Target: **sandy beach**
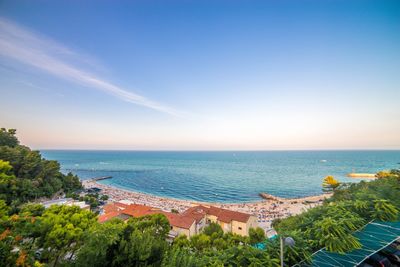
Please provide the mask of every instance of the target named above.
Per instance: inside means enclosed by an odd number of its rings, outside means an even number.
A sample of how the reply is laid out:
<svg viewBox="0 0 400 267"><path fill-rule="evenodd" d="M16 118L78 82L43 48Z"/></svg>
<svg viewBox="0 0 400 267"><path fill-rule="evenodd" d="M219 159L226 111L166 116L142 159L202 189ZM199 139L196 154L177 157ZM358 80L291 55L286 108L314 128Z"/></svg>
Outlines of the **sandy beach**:
<svg viewBox="0 0 400 267"><path fill-rule="evenodd" d="M101 184L91 180L82 181L83 186L86 188L96 187L102 189L102 193L108 195L110 202L117 201L128 200L135 203L159 208L166 211L171 211L172 208L182 212L188 208L200 204L207 205L211 205L227 209L248 213L257 216L259 225L261 227L266 231L268 235L273 235L273 230L271 226L272 221L277 218L284 218L289 216L298 214L310 208L321 204L323 200L330 197L330 194L323 194L316 196L311 196L300 198L290 198L290 199L275 197L275 199L263 200L254 202L236 203L210 203L161 197L143 193L126 190L107 185Z"/></svg>

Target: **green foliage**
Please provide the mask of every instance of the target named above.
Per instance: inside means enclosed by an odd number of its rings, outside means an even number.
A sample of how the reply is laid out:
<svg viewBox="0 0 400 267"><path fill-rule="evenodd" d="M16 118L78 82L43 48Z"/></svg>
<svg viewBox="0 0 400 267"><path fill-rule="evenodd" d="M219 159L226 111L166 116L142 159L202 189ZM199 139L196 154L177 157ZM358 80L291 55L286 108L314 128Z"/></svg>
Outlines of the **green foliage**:
<svg viewBox="0 0 400 267"><path fill-rule="evenodd" d="M179 214L178 213L180 212L176 209L171 209L171 213Z"/></svg>
<svg viewBox="0 0 400 267"><path fill-rule="evenodd" d="M180 235L176 237L173 242L173 246L176 247L180 248L185 247L189 247L189 243L190 244L188 239L186 235Z"/></svg>
<svg viewBox="0 0 400 267"><path fill-rule="evenodd" d="M377 173L376 176L378 178L386 178L392 176L392 174L388 171L381 171Z"/></svg>
<svg viewBox="0 0 400 267"><path fill-rule="evenodd" d="M3 267L4 266L15 266L17 255L16 253L12 253L13 248L14 244L14 239L9 230L5 230L1 232L0 233L0 261Z"/></svg>
<svg viewBox="0 0 400 267"><path fill-rule="evenodd" d="M44 211L44 212L41 218L41 235L39 241L39 243L46 252L43 257L56 265L59 260L63 259L70 252L72 258L74 254L81 246L84 240L84 234L96 221L96 216L89 211L83 210L76 206L54 205Z"/></svg>
<svg viewBox="0 0 400 267"><path fill-rule="evenodd" d="M161 266L164 267L191 267L200 266L200 264L195 255L189 251L185 249L174 247L174 248L168 251L163 259Z"/></svg>
<svg viewBox="0 0 400 267"><path fill-rule="evenodd" d="M320 246L325 247L329 251L343 253L347 251L361 247L361 245L356 238L352 235L352 231L356 230L353 224L349 223L345 220L336 220L330 217L325 217L314 224L313 228L309 230L313 232L314 241L317 242Z"/></svg>
<svg viewBox="0 0 400 267"><path fill-rule="evenodd" d="M66 193L66 198L71 198L75 200L79 200L80 198L79 194L78 194L74 192L70 192Z"/></svg>
<svg viewBox="0 0 400 267"><path fill-rule="evenodd" d="M0 199L4 200L7 203L11 203L11 201L15 198L17 189L17 183L16 178L12 173L12 167L8 161L4 161L0 159Z"/></svg>
<svg viewBox="0 0 400 267"><path fill-rule="evenodd" d="M162 214L155 214L153 215L144 216L137 218L133 218L129 219L127 229L132 231L135 230L141 231L143 233L148 232L157 237L165 240L170 230L170 225L168 219Z"/></svg>
<svg viewBox="0 0 400 267"><path fill-rule="evenodd" d="M202 251L209 248L211 243L211 237L205 234L197 234L199 235L194 235L194 236L190 238L190 246L198 251Z"/></svg>
<svg viewBox="0 0 400 267"><path fill-rule="evenodd" d="M303 234L299 231L291 231L289 232L285 232L282 236L288 236L292 237L295 241L294 247L284 246L284 258L285 264L291 266L303 260L308 261L311 259L312 250L307 240L303 236ZM265 253L273 259L280 259L280 239L278 238L273 239L265 240L266 248Z"/></svg>
<svg viewBox="0 0 400 267"><path fill-rule="evenodd" d="M259 227L255 228L250 228L249 231L249 240L250 244L256 244L265 241L265 233L263 229Z"/></svg>
<svg viewBox="0 0 400 267"><path fill-rule="evenodd" d="M216 223L212 222L210 224L203 229L203 233L206 235L210 236L215 235L215 237L222 237L223 233L223 231L220 225Z"/></svg>
<svg viewBox="0 0 400 267"><path fill-rule="evenodd" d="M99 206L99 202L97 196L87 195L79 199L82 201L86 201L85 202L90 205L91 210L92 210L98 207Z"/></svg>
<svg viewBox="0 0 400 267"><path fill-rule="evenodd" d="M0 200L0 222L3 222L8 220L9 216L8 216L10 208L9 210L9 208L6 204L4 200Z"/></svg>
<svg viewBox="0 0 400 267"><path fill-rule="evenodd" d="M390 172L391 176L396 178L400 178L400 169L392 169Z"/></svg>
<svg viewBox="0 0 400 267"><path fill-rule="evenodd" d="M281 233L285 233L294 231L298 231L313 251L325 246L330 251L342 253L359 247L360 244L353 234L366 223L371 220L376 219L386 221L399 220L400 192L400 185L398 177L393 174L373 181L366 182L362 181L356 184L349 184L345 186L337 187L334 191L334 195L321 206L309 210L299 215L280 220L274 221L274 226L277 231Z"/></svg>
<svg viewBox="0 0 400 267"><path fill-rule="evenodd" d="M32 151L27 147L20 145L15 135L15 130L10 130L0 129L0 199L4 200L15 212L20 204L41 197L50 197L59 192L68 192L83 188L77 176L70 173L65 175L60 172L60 166L58 162L43 159L38 151Z"/></svg>
<svg viewBox="0 0 400 267"><path fill-rule="evenodd" d="M31 216L33 217L42 216L42 215L45 210L44 206L40 204L31 203L27 203L22 206L19 213L22 216Z"/></svg>
<svg viewBox="0 0 400 267"><path fill-rule="evenodd" d="M123 222L119 220L114 220L101 224L95 223L85 234L84 238L86 241L82 247L79 251L77 257L77 266L107 266L111 265L111 259L108 257L111 252L112 254L112 249L117 246L122 236L125 226Z"/></svg>
<svg viewBox="0 0 400 267"><path fill-rule="evenodd" d="M106 201L109 199L108 195L103 195L99 198L101 199L99 200Z"/></svg>
<svg viewBox="0 0 400 267"><path fill-rule="evenodd" d="M6 130L5 128L1 128L0 131L0 146L5 146L14 147L18 145L19 143L19 142L16 136L15 137L16 131L15 129L10 129Z"/></svg>
<svg viewBox="0 0 400 267"><path fill-rule="evenodd" d="M159 266L161 263L163 254L166 252L168 246L166 241L150 231L143 231L138 229L134 229L126 239L121 240L118 250L113 260L113 265L122 266L132 266L155 265Z"/></svg>
<svg viewBox="0 0 400 267"><path fill-rule="evenodd" d="M392 204L387 200L383 199L377 199L379 200L374 200L373 205L374 203L374 209L372 213L372 216L377 219L384 221L392 221L397 219L399 214L399 210Z"/></svg>

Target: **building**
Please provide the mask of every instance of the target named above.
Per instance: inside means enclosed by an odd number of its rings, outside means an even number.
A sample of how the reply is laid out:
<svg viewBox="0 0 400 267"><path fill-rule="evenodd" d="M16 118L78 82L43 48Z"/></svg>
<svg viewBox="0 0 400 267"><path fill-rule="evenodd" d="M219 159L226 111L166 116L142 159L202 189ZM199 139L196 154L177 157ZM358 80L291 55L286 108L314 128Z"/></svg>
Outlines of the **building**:
<svg viewBox="0 0 400 267"><path fill-rule="evenodd" d="M155 214L164 214L168 220L170 224L171 228L169 235L170 238L174 238L179 235L183 234L189 237L193 236L196 232L196 223L194 219L183 215L169 212L165 212L160 209L143 205L133 204L127 204L119 202L115 202L104 206L104 213L98 217L98 221L102 223L109 220L113 218L119 218L125 221L126 220L132 217L138 217Z"/></svg>
<svg viewBox="0 0 400 267"><path fill-rule="evenodd" d="M256 217L252 215L211 206L202 205L189 208L184 212L180 214L167 212L160 209L143 205L133 204L130 202L121 202L123 201L109 204L104 207L104 213L98 217L99 222L104 222L113 218L119 218L123 220L127 220L131 217L139 217L154 214L164 214L172 227L168 237L173 238L179 235L183 234L189 237L202 232L204 228L212 222L219 224L225 233L229 232L244 236L248 236L250 228L254 228L258 226Z"/></svg>
<svg viewBox="0 0 400 267"><path fill-rule="evenodd" d="M195 206L188 209L183 213L184 216L193 217L196 221L196 228L197 232L201 232L203 228L212 222L219 224L225 233L231 232L232 233L244 236L249 236L249 228L256 228L258 225L256 216L240 212L228 210L212 206L199 205L201 206Z"/></svg>
<svg viewBox="0 0 400 267"><path fill-rule="evenodd" d="M58 199L46 201L41 203L45 208L49 208L52 205L62 205L73 206L77 206L81 208L82 209L90 210L90 205L87 204L83 201L77 201L71 198L60 198L62 199Z"/></svg>

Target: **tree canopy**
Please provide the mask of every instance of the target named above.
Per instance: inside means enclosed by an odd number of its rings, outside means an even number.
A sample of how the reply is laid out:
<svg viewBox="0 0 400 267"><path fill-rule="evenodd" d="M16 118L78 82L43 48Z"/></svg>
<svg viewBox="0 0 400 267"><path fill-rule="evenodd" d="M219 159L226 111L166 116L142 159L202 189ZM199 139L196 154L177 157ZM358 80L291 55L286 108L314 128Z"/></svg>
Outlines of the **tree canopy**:
<svg viewBox="0 0 400 267"><path fill-rule="evenodd" d="M0 146L5 146L14 147L18 145L19 143L19 142L16 136L16 129L10 129L6 130L5 128L0 128Z"/></svg>
<svg viewBox="0 0 400 267"><path fill-rule="evenodd" d="M276 221L273 224L279 233L285 234L292 231L299 231L307 242L312 251L325 247L329 251L343 253L359 247L360 244L353 234L358 229L359 229L368 222L374 219L385 221L394 221L399 220L400 198L400 176L397 175L397 169L390 172L390 174L372 181L347 184L335 188L333 196L329 199L321 206L309 210L299 215ZM334 181L330 178L325 180L329 184L339 184L339 182L331 182Z"/></svg>
<svg viewBox="0 0 400 267"><path fill-rule="evenodd" d="M11 129L7 130L3 128L0 131L0 199L2 199L10 206L14 209L23 203L35 199L43 197L50 197L59 192L68 192L76 190L82 187L78 177L70 173L64 174L60 172L60 166L57 161L47 160L43 159L41 155L38 151L31 151L28 147L20 145L18 140L15 135L17 130Z"/></svg>

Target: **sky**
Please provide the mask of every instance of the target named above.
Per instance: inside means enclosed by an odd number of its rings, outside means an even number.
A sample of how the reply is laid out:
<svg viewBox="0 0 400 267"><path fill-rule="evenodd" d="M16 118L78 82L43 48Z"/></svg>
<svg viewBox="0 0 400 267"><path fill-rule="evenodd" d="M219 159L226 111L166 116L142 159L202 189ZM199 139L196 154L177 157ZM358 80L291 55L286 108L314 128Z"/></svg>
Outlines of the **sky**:
<svg viewBox="0 0 400 267"><path fill-rule="evenodd" d="M1 0L0 5L0 127L15 128L22 143L38 149L197 150L281 150L326 149L400 149L400 1L339 0L207 1L155 1L151 0L123 1L41 1Z"/></svg>

